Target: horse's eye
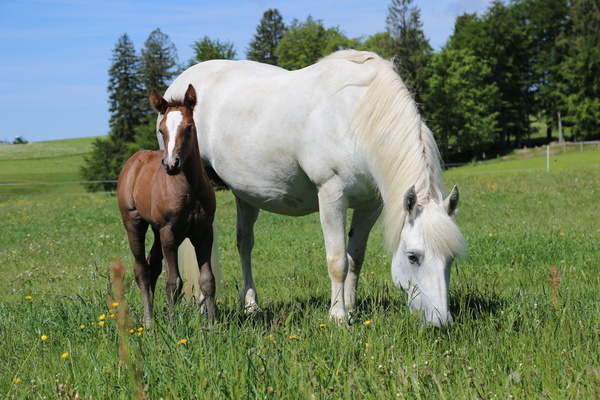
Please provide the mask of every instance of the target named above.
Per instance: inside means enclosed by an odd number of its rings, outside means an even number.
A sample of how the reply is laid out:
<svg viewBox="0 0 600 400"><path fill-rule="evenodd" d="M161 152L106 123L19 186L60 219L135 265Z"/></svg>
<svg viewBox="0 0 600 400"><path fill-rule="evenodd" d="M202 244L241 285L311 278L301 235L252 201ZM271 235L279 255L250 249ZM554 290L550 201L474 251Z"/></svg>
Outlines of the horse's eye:
<svg viewBox="0 0 600 400"><path fill-rule="evenodd" d="M160 135L164 137L164 132L161 130L158 131Z"/></svg>
<svg viewBox="0 0 600 400"><path fill-rule="evenodd" d="M417 254L413 253L409 253L408 255L408 259L411 264L419 264L419 258Z"/></svg>
<svg viewBox="0 0 600 400"><path fill-rule="evenodd" d="M192 132L193 126L192 124L191 124L187 126L186 130L186 134L190 134Z"/></svg>

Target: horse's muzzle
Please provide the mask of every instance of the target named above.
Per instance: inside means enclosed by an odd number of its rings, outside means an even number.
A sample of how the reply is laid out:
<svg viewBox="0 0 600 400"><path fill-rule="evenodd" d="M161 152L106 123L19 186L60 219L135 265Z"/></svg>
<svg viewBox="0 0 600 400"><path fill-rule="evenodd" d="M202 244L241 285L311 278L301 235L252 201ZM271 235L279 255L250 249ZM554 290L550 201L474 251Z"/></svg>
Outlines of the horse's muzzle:
<svg viewBox="0 0 600 400"><path fill-rule="evenodd" d="M181 162L179 157L175 157L171 158L170 157L168 158L163 158L162 161L162 165L163 167L166 171L168 175L178 175L181 170Z"/></svg>

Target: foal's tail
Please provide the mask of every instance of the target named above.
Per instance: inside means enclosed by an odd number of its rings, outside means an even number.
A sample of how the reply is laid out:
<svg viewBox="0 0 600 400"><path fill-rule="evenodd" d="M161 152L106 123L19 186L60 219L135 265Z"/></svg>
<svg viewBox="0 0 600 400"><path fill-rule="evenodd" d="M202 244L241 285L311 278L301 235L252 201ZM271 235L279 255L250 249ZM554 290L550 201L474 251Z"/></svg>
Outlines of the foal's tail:
<svg viewBox="0 0 600 400"><path fill-rule="evenodd" d="M178 260L180 275L184 283L182 291L184 297L188 302L193 300L201 302L203 297L199 287L199 267L197 262L194 248L188 238L180 246L178 250ZM211 256L211 264L213 273L215 277L216 287L216 298L221 297L222 287L222 275L219 257L217 229L216 220L212 224L213 232L213 240Z"/></svg>

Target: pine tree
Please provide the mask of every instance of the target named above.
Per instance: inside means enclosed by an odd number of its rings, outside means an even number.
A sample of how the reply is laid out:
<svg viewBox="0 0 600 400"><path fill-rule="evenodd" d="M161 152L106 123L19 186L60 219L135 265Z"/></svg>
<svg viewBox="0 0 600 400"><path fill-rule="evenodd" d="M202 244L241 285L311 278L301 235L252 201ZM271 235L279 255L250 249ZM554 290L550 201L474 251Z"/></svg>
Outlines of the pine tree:
<svg viewBox="0 0 600 400"><path fill-rule="evenodd" d="M109 83L108 87L109 97L109 110L111 114L109 123L114 140L118 145L134 141L134 130L140 123L145 114L146 104L144 91L140 77L140 62L129 36L125 33L119 40L113 52L112 63L109 73Z"/></svg>
<svg viewBox="0 0 600 400"><path fill-rule="evenodd" d="M256 29L253 40L251 41L247 50L247 59L278 66L278 58L275 51L286 29L281 16L277 9L270 9L265 11L259 24Z"/></svg>
<svg viewBox="0 0 600 400"><path fill-rule="evenodd" d="M144 88L146 98L149 99L151 93L155 89L161 94L165 92L172 80L179 72L177 68L177 49L166 34L162 33L160 29L156 29L149 35L141 52L139 72L141 84ZM149 101L147 101L147 111L153 113L152 108Z"/></svg>
<svg viewBox="0 0 600 400"><path fill-rule="evenodd" d="M109 110L111 114L109 124L111 129L107 139L98 139L94 142L92 151L81 170L83 177L87 180L93 182L86 185L89 191L96 191L102 188L108 191L114 191L116 183L107 181L115 180L127 158L131 155L128 145L135 140L135 130L141 123L144 117L145 103L143 87L139 75L139 60L129 36L125 33L120 38L113 51L112 64L109 70ZM105 181L101 183L93 181Z"/></svg>
<svg viewBox="0 0 600 400"><path fill-rule="evenodd" d="M427 90L427 81L432 54L432 49L422 29L423 25L420 19L420 9L415 6L411 6L413 0L393 0L388 7L386 22L386 31L389 36L388 48L387 52L395 57L395 62L406 85L413 92L418 103L422 104Z"/></svg>
<svg viewBox="0 0 600 400"><path fill-rule="evenodd" d="M141 52L140 63L140 78L144 91L144 95L145 115L139 126L135 127L135 142L128 145L129 153L144 149L155 150L160 148L156 137L156 124L157 116L150 103L149 99L151 92L155 89L161 94L165 92L172 80L179 72L177 65L177 52L176 48L167 35L156 29L149 36Z"/></svg>

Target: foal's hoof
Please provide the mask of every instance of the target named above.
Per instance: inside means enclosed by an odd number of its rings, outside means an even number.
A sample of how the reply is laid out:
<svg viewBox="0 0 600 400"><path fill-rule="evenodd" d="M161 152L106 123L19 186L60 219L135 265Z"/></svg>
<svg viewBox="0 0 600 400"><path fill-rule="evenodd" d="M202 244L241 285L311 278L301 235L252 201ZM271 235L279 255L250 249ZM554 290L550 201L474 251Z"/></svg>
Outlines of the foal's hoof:
<svg viewBox="0 0 600 400"><path fill-rule="evenodd" d="M251 302L250 304L246 304L244 308L244 313L248 316L254 315L260 313L264 312L263 311L258 305L256 302Z"/></svg>

